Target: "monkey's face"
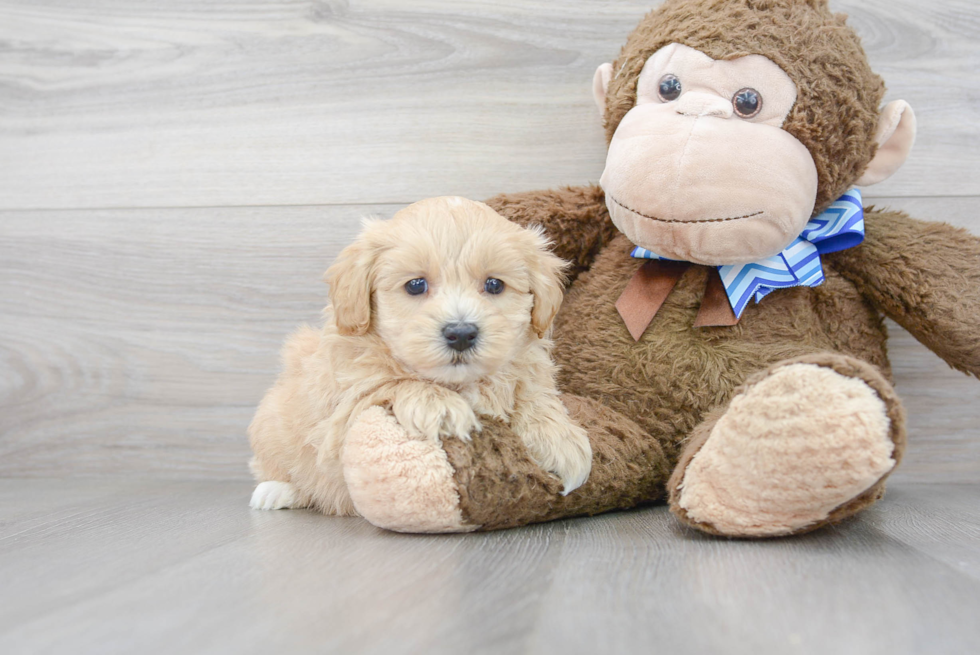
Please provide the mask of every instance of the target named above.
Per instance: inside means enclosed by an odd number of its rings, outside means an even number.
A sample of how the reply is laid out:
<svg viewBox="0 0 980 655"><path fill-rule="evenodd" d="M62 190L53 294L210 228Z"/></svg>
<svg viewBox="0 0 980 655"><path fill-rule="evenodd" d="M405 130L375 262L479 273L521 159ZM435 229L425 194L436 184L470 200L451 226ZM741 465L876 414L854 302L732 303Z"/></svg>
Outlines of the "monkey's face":
<svg viewBox="0 0 980 655"><path fill-rule="evenodd" d="M601 180L612 221L633 243L668 258L712 265L747 263L776 254L789 245L801 232L813 213L819 178L808 148L781 127L796 101L797 87L784 71L767 58L754 54L720 62L690 47L673 43L657 51L645 63L637 83L636 104L620 122L609 145L606 164ZM597 101L603 100L609 71L597 77Z"/></svg>

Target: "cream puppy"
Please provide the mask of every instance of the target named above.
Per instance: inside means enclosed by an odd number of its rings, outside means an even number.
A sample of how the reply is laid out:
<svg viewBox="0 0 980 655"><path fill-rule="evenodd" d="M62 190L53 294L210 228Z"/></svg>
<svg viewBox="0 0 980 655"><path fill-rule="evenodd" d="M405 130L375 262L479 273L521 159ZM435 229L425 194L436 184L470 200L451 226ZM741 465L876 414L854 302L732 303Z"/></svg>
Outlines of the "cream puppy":
<svg viewBox="0 0 980 655"><path fill-rule="evenodd" d="M592 453L585 431L571 422L556 389L549 330L563 298L562 261L548 251L542 232L518 227L481 203L448 196L418 202L397 213L390 221L372 220L326 273L332 303L325 309L325 327L319 332L305 326L287 340L283 350L284 371L261 403L248 432L254 455L250 467L259 483L250 502L254 509L314 507L328 514L356 515L342 475L341 454L347 429L364 409L378 404L390 410L402 427L421 440L452 436L467 440L481 429L479 415L506 419L536 462L561 478L566 494L583 484L590 472Z"/></svg>

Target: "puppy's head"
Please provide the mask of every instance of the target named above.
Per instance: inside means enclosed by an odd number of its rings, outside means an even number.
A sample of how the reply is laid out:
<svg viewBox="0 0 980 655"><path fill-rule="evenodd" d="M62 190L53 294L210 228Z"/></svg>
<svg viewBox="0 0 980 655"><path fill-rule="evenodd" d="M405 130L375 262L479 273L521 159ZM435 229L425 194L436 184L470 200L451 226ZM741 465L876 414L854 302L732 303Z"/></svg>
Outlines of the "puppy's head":
<svg viewBox="0 0 980 655"><path fill-rule="evenodd" d="M503 218L484 204L450 196L418 202L397 213L390 221L370 221L358 239L344 251L326 274L338 332L350 336L374 333L383 340L397 360L424 378L448 384L471 382L493 373L533 340L545 336L562 301L564 262L549 252L541 230L524 229Z"/></svg>

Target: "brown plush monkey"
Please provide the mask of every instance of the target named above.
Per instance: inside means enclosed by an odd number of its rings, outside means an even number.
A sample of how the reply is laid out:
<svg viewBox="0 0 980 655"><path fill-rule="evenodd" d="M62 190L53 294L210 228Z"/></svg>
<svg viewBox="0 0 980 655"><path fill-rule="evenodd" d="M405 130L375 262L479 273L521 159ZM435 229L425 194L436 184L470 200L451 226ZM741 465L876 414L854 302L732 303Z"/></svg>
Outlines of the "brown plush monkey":
<svg viewBox="0 0 980 655"><path fill-rule="evenodd" d="M589 482L565 498L559 482L535 466L506 426L492 423L471 444L449 439L440 446L411 440L380 408L366 412L350 432L344 470L357 510L378 526L405 531L457 531L500 528L666 500L681 521L707 532L736 536L773 536L805 532L852 515L879 498L905 447L903 409L891 385L883 316L891 317L952 366L980 376L980 239L948 225L921 222L897 212L867 210L860 239L860 208L834 203L850 189L884 180L904 162L915 136L914 114L901 100L880 108L885 85L871 70L856 34L820 0L668 0L641 21L615 62L598 68L593 86L610 142L601 186L499 196L489 204L520 224L543 224L559 255L574 262L574 276L553 329L565 405L589 433L595 457ZM846 215L850 224L826 227Z"/></svg>

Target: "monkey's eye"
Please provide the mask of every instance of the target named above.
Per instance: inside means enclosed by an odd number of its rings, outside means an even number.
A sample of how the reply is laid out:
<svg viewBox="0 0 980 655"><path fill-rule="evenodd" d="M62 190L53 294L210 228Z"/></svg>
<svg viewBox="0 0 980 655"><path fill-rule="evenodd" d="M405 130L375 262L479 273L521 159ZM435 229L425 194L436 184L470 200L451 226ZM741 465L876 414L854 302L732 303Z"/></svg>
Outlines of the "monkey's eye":
<svg viewBox="0 0 980 655"><path fill-rule="evenodd" d="M658 86L658 94L661 100L665 102L676 100L681 94L682 88L680 80L675 76L671 74L667 74L662 77Z"/></svg>
<svg viewBox="0 0 980 655"><path fill-rule="evenodd" d="M428 288L427 282L425 278L417 278L409 281L404 285L407 293L414 296L424 294Z"/></svg>
<svg viewBox="0 0 980 655"><path fill-rule="evenodd" d="M494 295L502 293L505 287L504 282L498 279L494 278L488 278L485 283L485 288L484 286L486 292Z"/></svg>
<svg viewBox="0 0 980 655"><path fill-rule="evenodd" d="M756 90L749 88L745 88L735 93L733 97L733 106L736 114L742 118L748 119L757 115L761 110L763 102L762 96Z"/></svg>

